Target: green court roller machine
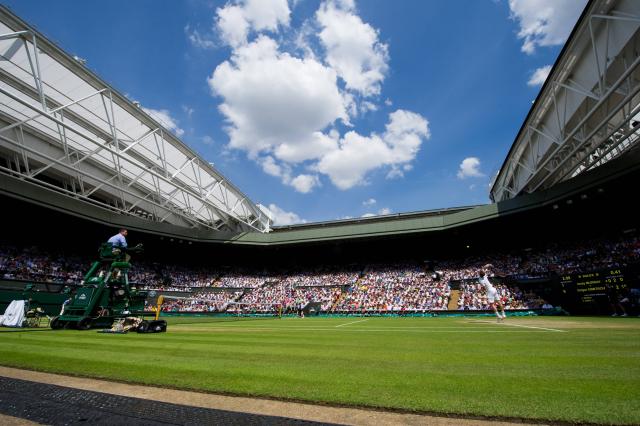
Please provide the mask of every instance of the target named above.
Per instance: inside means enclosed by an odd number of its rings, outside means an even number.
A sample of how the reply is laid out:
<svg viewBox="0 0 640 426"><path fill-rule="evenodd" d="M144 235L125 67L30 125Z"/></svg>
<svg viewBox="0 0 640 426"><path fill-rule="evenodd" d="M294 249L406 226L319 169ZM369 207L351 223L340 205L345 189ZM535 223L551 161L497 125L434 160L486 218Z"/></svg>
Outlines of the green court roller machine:
<svg viewBox="0 0 640 426"><path fill-rule="evenodd" d="M109 328L118 320L143 316L145 303L148 291L141 291L130 285L128 275L131 266L129 253L142 253L142 244L128 249L114 247L109 243L103 243L99 250L98 260L94 261L85 276L80 286L75 292L65 303L61 314L51 320L51 329L74 328L82 330L93 328ZM136 328L138 332L151 332L166 331L166 321L146 321L142 320Z"/></svg>

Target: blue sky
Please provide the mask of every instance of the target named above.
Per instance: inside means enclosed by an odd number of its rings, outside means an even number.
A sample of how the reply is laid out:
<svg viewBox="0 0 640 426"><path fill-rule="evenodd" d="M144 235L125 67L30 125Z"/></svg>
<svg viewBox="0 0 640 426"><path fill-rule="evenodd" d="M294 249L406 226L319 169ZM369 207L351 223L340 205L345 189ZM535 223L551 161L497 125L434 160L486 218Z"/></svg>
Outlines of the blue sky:
<svg viewBox="0 0 640 426"><path fill-rule="evenodd" d="M86 60L86 65L121 92L134 99L216 167L255 202L270 207L278 224L317 221L488 203L490 179L497 173L538 91L585 4L586 0L482 0L402 1L304 0L188 1L151 0L95 2L29 0L1 0L6 5L70 53Z"/></svg>

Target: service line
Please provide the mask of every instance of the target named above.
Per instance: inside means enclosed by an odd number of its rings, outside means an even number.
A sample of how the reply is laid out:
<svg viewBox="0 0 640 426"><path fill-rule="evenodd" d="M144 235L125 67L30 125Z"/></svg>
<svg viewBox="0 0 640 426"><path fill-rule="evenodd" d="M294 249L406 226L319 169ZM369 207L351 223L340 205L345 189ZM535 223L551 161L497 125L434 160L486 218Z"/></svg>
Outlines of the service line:
<svg viewBox="0 0 640 426"><path fill-rule="evenodd" d="M338 325L334 327L340 327L348 325L362 322L367 321L369 320L367 319L362 319L364 320L360 320L347 323Z"/></svg>
<svg viewBox="0 0 640 426"><path fill-rule="evenodd" d="M486 321L476 320L474 321L468 321L471 323L483 323L495 325L500 326L506 326L519 327L531 329L535 329L548 331L559 332L566 332L566 330L555 329L551 328L538 327L534 326L530 326L518 324L514 324L507 322L496 323L491 321Z"/></svg>

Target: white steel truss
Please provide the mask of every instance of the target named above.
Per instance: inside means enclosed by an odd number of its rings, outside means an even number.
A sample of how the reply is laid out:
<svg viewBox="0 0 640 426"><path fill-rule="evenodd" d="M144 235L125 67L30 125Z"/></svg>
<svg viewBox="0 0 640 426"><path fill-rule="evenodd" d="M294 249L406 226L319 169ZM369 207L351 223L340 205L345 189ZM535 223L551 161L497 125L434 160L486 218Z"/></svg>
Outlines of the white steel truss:
<svg viewBox="0 0 640 426"><path fill-rule="evenodd" d="M58 48L5 8L0 5L0 176L6 174L119 213L181 226L215 230L269 232L271 220L264 212L212 167L136 105L118 93L73 58Z"/></svg>
<svg viewBox="0 0 640 426"><path fill-rule="evenodd" d="M638 146L640 132L640 2L633 0L591 0L542 89L515 141L511 151L493 183L490 196L495 203L522 194L550 188L556 184L599 166Z"/></svg>

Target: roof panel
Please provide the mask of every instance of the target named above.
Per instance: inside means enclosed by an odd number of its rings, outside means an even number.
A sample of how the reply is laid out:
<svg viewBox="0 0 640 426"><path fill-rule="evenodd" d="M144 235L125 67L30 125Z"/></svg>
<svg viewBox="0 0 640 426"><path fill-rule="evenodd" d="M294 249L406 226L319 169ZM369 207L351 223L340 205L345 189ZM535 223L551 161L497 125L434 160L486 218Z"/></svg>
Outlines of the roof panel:
<svg viewBox="0 0 640 426"><path fill-rule="evenodd" d="M268 231L271 223L265 216L258 224L248 219L260 215L260 209L210 165L135 104L115 90L4 7L0 6L0 36L21 30L30 32L20 38L7 38L0 41L0 55L4 55L4 61L0 61L0 69L11 78L7 85L3 80L1 89L16 100L3 95L3 112L10 116L12 121L19 122L40 113L41 117L19 125L50 139L59 150L66 149L62 129L66 130L66 147L87 154L98 150L82 166L90 164L112 176L118 173L116 165L120 164L120 175L126 180L124 190L131 187L147 193L139 195L145 199L158 188L161 195L167 198L162 204L178 206L193 218L208 221L224 218L228 227L240 229L252 228L261 231ZM31 65L39 67L48 109L64 107L53 117L41 111L39 89ZM34 34L38 46L37 61L33 41ZM113 141L113 125L118 142Z"/></svg>

